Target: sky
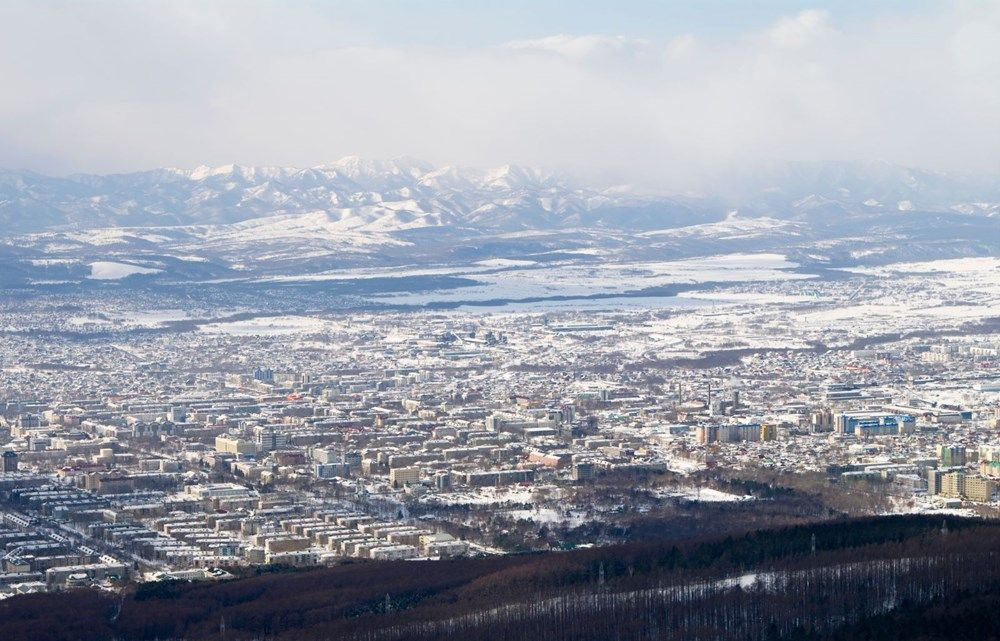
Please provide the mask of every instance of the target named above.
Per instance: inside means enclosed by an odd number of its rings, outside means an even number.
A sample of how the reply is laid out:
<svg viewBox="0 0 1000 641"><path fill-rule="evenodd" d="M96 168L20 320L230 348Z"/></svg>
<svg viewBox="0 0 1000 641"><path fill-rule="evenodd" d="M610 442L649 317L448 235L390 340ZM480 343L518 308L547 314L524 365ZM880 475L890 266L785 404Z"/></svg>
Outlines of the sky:
<svg viewBox="0 0 1000 641"><path fill-rule="evenodd" d="M164 166L187 167L228 164L314 166L351 154L375 158L409 155L440 165L524 164L626 183L677 187L722 167L740 167L764 160L879 160L934 169L1000 174L1000 0L794 2L790 0L598 1L507 0L502 2L442 0L218 1L101 1L4 0L0 5L0 166L52 174L124 172Z"/></svg>

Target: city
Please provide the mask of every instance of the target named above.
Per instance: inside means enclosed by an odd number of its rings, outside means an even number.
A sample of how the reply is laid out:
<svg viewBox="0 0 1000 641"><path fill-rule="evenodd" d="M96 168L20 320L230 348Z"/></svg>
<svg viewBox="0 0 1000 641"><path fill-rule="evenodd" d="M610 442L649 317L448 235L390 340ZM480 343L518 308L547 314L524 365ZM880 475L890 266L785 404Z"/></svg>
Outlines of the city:
<svg viewBox="0 0 1000 641"><path fill-rule="evenodd" d="M746 518L746 512L783 514L782 502L763 483L815 492L817 506L854 514L926 513L995 516L1000 502L1000 330L987 315L1000 294L993 261L944 260L932 265L941 282L969 277L966 305L935 302L935 279L874 281L862 274L846 279L788 279L718 286L688 294L692 305L645 308L595 304L585 311L562 308L387 312L367 311L218 320L222 314L204 312L210 321L177 331L150 333L178 309L115 320L146 301L116 301L90 317L68 316L44 297L9 305L4 313L21 327L4 333L2 428L3 570L0 579L3 595L94 585L114 590L129 582L227 578L234 566L330 566L351 558L382 560L480 556L621 542L629 529L687 514L685 529L698 533L697 513L727 509L728 519ZM22 328L59 327L73 329L38 339ZM909 314L890 303L895 297L911 306ZM924 273L922 265L895 269ZM872 301L891 308L883 316Z"/></svg>
<svg viewBox="0 0 1000 641"><path fill-rule="evenodd" d="M989 641L1000 631L1000 0L698 0L503 0L100 0L0 0L0 641Z"/></svg>

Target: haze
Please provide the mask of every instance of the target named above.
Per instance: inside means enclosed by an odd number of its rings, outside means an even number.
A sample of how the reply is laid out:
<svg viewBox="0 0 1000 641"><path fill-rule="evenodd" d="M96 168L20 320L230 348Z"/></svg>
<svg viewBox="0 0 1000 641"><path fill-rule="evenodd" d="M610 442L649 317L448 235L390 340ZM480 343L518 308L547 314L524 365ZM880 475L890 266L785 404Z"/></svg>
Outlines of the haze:
<svg viewBox="0 0 1000 641"><path fill-rule="evenodd" d="M853 3L713 2L710 11L691 12L682 4L633 3L627 12L589 1L569 10L558 3L515 3L498 10L469 3L245 3L5 2L0 10L0 166L52 173L130 171L155 167L229 163L310 166L350 154L379 158L408 154L439 164L528 164L637 185L683 187L704 173L759 160L883 160L935 169L1000 173L1000 2L883 3L866 9Z"/></svg>

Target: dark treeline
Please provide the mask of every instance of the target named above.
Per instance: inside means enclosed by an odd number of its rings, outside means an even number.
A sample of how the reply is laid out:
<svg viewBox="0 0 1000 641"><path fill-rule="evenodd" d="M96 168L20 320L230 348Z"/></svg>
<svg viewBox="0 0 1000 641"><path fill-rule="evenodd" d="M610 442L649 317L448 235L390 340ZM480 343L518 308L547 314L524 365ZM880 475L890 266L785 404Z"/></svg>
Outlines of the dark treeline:
<svg viewBox="0 0 1000 641"><path fill-rule="evenodd" d="M889 613L867 617L851 625L843 626L831 633L811 636L811 641L995 641L1000 638L1000 588L973 592L961 590L935 600L928 604L907 603Z"/></svg>
<svg viewBox="0 0 1000 641"><path fill-rule="evenodd" d="M490 641L513 641L518 639L575 640L703 640L732 639L760 641L801 638L824 633L908 603L926 604L942 598L954 590L972 594L996 588L1000 562L995 552L968 552L852 562L795 571L783 570L747 575L731 580L698 580L680 575L682 582L638 590L567 590L563 595L432 621L423 621L360 633L352 638L368 641L397 640L422 641L475 638Z"/></svg>
<svg viewBox="0 0 1000 641"><path fill-rule="evenodd" d="M946 528L941 518L900 516L832 521L702 540L647 542L566 552L433 562L353 563L323 570L250 572L244 578L222 583L146 584L121 596L90 591L17 597L0 602L3 639L10 641L81 641L221 638L220 623L224 618L227 641L266 639L302 641L348 639L363 641L470 639L497 641L536 639L569 640L726 639L758 641L807 638L856 638L829 636L852 627L876 630L889 615L936 604L958 610L947 600L959 593L969 599L1000 595L1000 523L948 517Z"/></svg>

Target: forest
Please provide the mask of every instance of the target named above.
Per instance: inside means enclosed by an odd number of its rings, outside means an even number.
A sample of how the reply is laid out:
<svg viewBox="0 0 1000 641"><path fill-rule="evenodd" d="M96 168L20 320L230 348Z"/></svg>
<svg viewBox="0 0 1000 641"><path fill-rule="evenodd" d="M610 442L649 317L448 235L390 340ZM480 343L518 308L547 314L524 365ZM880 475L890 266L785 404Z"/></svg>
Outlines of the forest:
<svg viewBox="0 0 1000 641"><path fill-rule="evenodd" d="M20 596L0 602L3 637L6 641L205 640L345 640L368 641L468 639L495 641L543 639L633 641L687 639L780 640L919 639L990 638L1000 617L1000 522L951 517L894 516L835 520L691 540L642 542L599 548L447 561L356 562L314 571L283 568L244 570L240 578L218 583L159 582L139 585L119 595L91 590Z"/></svg>

